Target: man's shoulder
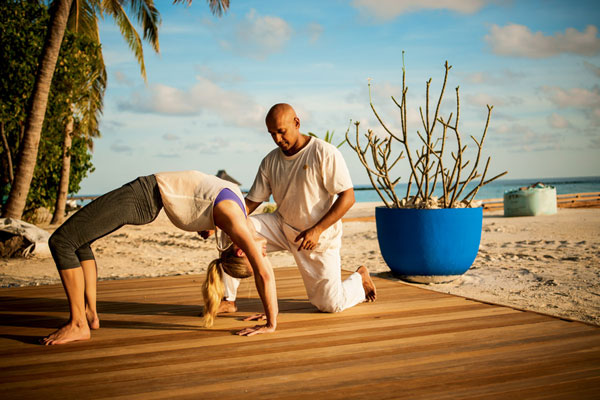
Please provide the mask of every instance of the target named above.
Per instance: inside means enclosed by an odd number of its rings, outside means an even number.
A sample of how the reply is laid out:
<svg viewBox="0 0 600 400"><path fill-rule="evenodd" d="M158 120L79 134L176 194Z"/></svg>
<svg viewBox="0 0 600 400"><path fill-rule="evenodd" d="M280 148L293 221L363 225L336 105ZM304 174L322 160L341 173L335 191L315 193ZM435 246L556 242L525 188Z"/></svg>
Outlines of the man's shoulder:
<svg viewBox="0 0 600 400"><path fill-rule="evenodd" d="M274 165L278 163L278 161L280 158L280 152L279 148L275 148L265 155L260 164L259 170L263 170L273 168Z"/></svg>
<svg viewBox="0 0 600 400"><path fill-rule="evenodd" d="M314 150L312 151L318 152L324 154L331 154L339 152L339 151L336 146L333 145L321 139L314 137L312 139L313 143L314 142L312 146L310 147Z"/></svg>
<svg viewBox="0 0 600 400"><path fill-rule="evenodd" d="M264 157L262 161L263 163L280 158L280 152L279 148L275 148L267 153Z"/></svg>

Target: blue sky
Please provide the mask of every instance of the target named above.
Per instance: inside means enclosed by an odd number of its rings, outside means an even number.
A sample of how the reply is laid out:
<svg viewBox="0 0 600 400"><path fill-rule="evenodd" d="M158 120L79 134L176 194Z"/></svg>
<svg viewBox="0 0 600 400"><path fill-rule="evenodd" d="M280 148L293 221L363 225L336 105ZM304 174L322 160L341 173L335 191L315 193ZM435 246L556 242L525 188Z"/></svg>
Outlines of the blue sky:
<svg viewBox="0 0 600 400"><path fill-rule="evenodd" d="M80 194L100 194L136 177L160 171L195 169L212 174L223 168L249 189L261 159L275 146L264 126L264 117L270 106L281 101L294 105L301 120L301 131L322 135L328 130L335 130L334 142L341 141L351 119L361 121L361 132L370 129L382 137L385 133L370 111L367 81L371 78L373 101L392 130L399 131L400 119L390 96L400 96L402 80L402 54L404 50L408 92L408 127L413 147L418 143L416 131L421 130L418 109L425 104L425 82L432 77L431 98L436 100L443 77L446 59L452 66L441 114L447 116L455 107L455 86L460 86L462 140L482 135L488 104L495 105L483 153L492 157L489 176L508 169L508 178L533 178L600 175L600 6L594 1L381 0L277 1L231 0L230 10L221 19L211 15L205 1L195 0L190 7L157 0L162 19L159 56L148 46L144 47L148 81L145 85L139 67L110 18L101 23L101 38L109 79L101 127L102 137L95 142L93 160L96 171L83 181ZM349 146L341 147L355 184L369 183L364 169ZM408 165L400 165L396 173L406 182Z"/></svg>

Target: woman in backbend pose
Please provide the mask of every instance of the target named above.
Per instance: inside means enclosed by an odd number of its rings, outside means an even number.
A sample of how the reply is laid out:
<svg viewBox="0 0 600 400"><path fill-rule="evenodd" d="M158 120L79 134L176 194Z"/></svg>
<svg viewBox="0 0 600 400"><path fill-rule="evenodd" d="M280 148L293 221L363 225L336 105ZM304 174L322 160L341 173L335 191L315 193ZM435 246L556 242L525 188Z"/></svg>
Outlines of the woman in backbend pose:
<svg viewBox="0 0 600 400"><path fill-rule="evenodd" d="M261 249L263 243L257 238L252 223L248 222L242 193L236 185L213 176L196 171L158 173L139 178L96 199L73 215L53 233L49 241L50 248L61 278L69 302L70 320L63 326L41 340L44 345L62 344L91 338L90 329L98 329L100 324L96 308L96 291L97 269L95 259L89 244L125 225L142 225L152 222L164 207L167 216L175 226L186 231L198 232L218 227L232 240L228 248L220 248L220 257L209 265L203 291L205 302L204 318L206 326L212 326L222 295L221 275L224 269L229 275L245 278L253 275L267 318L267 324L244 329L237 334L250 335L275 331L278 310L274 276L271 268Z"/></svg>

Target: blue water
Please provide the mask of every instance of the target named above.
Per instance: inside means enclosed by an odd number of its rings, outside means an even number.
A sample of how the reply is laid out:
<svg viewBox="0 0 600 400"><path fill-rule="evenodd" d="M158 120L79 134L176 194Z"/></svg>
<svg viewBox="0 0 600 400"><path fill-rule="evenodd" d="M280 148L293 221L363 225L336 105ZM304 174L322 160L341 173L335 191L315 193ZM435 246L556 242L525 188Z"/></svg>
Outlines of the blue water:
<svg viewBox="0 0 600 400"><path fill-rule="evenodd" d="M585 193L586 192L600 192L600 177L570 177L568 178L547 178L539 180L533 179L501 179L494 181L480 189L476 197L478 200L489 199L502 198L505 191L516 189L534 184L539 182L556 187L557 194ZM369 185L356 185L355 190L356 202L368 202L381 201L375 190ZM405 182L397 185L396 191L400 199L405 196L407 184ZM474 185L472 185L463 191L461 199L471 190ZM439 184L434 194L438 197L441 193L441 188ZM81 200L77 203L84 205L90 202L90 200ZM413 195L416 186L413 183ZM79 197L75 194L74 198Z"/></svg>
<svg viewBox="0 0 600 400"><path fill-rule="evenodd" d="M481 188L476 196L478 200L489 199L502 198L505 191L516 189L534 184L538 182L542 182L546 185L554 186L559 194L583 193L588 192L600 192L600 177L570 177L568 178L523 179L501 179L492 182ZM369 185L356 185L355 190L356 202L364 202L381 201L375 190ZM403 183L397 185L396 192L399 198L403 198L406 192L407 184ZM465 188L460 199L462 199L475 185ZM441 185L437 186L434 195L439 196L441 193ZM412 194L415 194L416 187L413 183L412 188Z"/></svg>

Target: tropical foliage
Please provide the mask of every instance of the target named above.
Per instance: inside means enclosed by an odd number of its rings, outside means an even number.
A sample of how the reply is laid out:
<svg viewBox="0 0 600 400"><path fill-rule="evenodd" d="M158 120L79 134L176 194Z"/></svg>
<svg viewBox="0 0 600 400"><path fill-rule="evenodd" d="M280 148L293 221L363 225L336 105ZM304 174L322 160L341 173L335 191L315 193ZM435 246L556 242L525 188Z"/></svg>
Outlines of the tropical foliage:
<svg viewBox="0 0 600 400"><path fill-rule="evenodd" d="M139 63L142 77L146 80L142 41L132 21L137 21L143 32L143 37L155 51L159 51L158 32L161 17L152 0L53 0L48 12L40 1L25 1L7 0L0 3L1 22L8 31L0 28L3 50L3 76L0 121L2 144L2 177L0 191L2 203L8 188L10 189L6 203L2 208L2 217L21 218L26 207L31 207L32 199L39 197L29 192L35 175L42 169L49 171L49 166L37 163L42 159L46 160L47 154L42 155L38 153L48 142L44 136L53 124L44 120L52 114L48 109L51 86L68 85L56 91L52 96L63 96L58 99L59 107L67 104L71 108L62 115L62 132L62 172L60 195L57 202L57 218L61 213L61 199L66 196L67 187L71 188L71 183L67 183L70 155L79 154L77 148L83 143L87 146L91 145L90 138L98 135L98 118L102 110L102 99L106 85L106 79L98 31L98 18L106 15L112 17ZM66 28L79 40L88 39L86 46L97 45L96 50L84 49L70 53L62 49ZM72 60L60 62L59 57L73 57L78 65L85 66L71 82L65 81L52 84L55 73L59 74L61 69L68 74L73 74ZM212 12L219 16L229 8L229 0L207 0ZM174 0L173 3L184 3L191 4L192 0ZM73 45L74 49L85 45L81 42ZM51 183L45 182L46 190ZM13 40L9 46L7 39ZM73 134L72 148L70 142Z"/></svg>
<svg viewBox="0 0 600 400"><path fill-rule="evenodd" d="M97 119L84 117L83 112L73 114L73 104L80 104L79 110L84 110L91 102L85 101L89 96L86 84L93 73L101 47L87 36L68 32L59 57L58 66L49 96L49 104L40 141L40 148L25 211L26 215L39 206L52 208L56 199L61 169L65 127L69 118L74 118L74 125L78 132L86 131L95 133L75 138L69 152L72 164L68 192L76 192L82 179L93 170L89 148L88 136L94 136L97 131ZM0 182L0 194L6 197L14 172L14 159L21 143L27 101L33 89L33 83L49 17L47 8L39 3L24 1L9 1L0 5L0 40L4 50L0 56L0 67L7 78L1 81L0 123L3 128L3 145L0 151L2 178Z"/></svg>
<svg viewBox="0 0 600 400"><path fill-rule="evenodd" d="M92 39L98 43L97 26L97 17L106 14L113 18L140 64L142 76L146 77L141 40L125 10L124 4L143 29L143 38L149 42L155 51L159 51L158 36L158 28L160 24L160 16L152 0L132 0L128 1L116 0L76 0L54 0L52 4L44 42L30 99L27 106L24 128L19 149L19 154L7 202L4 206L2 215L6 217L21 218L26 205L26 201L36 165L43 125L47 107L50 88L67 25L86 28L84 34L89 36L92 31L97 34ZM11 0L8 4L21 4Z"/></svg>
<svg viewBox="0 0 600 400"><path fill-rule="evenodd" d="M348 141L345 139L338 144L336 146L333 142L334 131L331 131L327 130L323 138L321 139L328 143L332 144L339 148ZM308 135L312 137L316 137L318 138L319 136L311 132L308 132Z"/></svg>

